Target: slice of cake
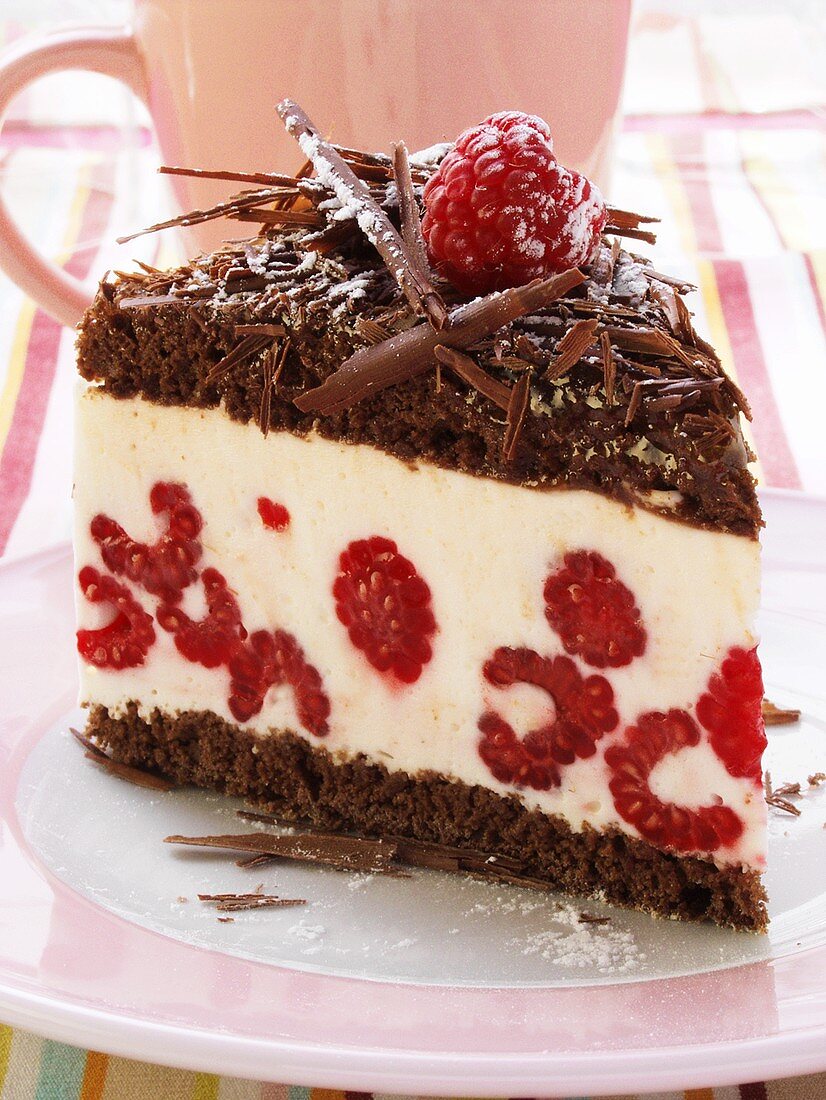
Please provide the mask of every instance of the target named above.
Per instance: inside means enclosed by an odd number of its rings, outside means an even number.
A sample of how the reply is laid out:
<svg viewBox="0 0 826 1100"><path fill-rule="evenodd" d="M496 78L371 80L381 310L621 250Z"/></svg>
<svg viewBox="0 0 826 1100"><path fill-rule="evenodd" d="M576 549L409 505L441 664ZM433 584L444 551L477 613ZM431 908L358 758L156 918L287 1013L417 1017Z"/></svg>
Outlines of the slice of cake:
<svg viewBox="0 0 826 1100"><path fill-rule="evenodd" d="M523 877L654 913L754 930L764 929L765 805L761 790L762 686L753 625L759 594L759 511L740 422L748 406L709 345L695 332L681 284L618 246L618 236L651 239L645 218L607 207L594 186L556 163L545 123L516 113L496 115L457 140L408 159L403 145L389 158L331 146L294 103L279 109L309 160L299 177L220 173L249 189L179 224L224 214L261 227L259 233L174 271L118 275L104 281L80 328L75 491L81 693L91 737L119 760L249 799L283 817L330 830L471 848L503 859L503 879Z"/></svg>

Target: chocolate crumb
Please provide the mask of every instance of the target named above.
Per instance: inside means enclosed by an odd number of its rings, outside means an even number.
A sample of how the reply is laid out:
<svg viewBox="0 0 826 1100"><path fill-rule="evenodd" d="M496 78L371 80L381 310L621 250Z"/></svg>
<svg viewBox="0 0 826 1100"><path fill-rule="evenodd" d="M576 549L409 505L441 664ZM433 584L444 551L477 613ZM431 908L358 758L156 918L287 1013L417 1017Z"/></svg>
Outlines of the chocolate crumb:
<svg viewBox="0 0 826 1100"><path fill-rule="evenodd" d="M826 782L826 773L822 772L818 772L808 776L808 784L813 787L817 787L822 783Z"/></svg>

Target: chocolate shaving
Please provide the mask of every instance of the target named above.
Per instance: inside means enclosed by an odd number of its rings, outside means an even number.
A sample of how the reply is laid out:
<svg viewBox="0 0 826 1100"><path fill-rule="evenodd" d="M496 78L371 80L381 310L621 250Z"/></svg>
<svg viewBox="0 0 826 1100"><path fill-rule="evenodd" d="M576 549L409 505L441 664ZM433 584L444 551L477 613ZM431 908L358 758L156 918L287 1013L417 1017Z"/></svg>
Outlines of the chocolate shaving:
<svg viewBox="0 0 826 1100"><path fill-rule="evenodd" d="M407 148L402 142L393 147L393 166L398 195L402 238L408 250L409 256L430 307L428 317L438 332L445 327L449 319L448 311L442 298L432 285L431 274L426 252L419 209L413 187Z"/></svg>
<svg viewBox="0 0 826 1100"><path fill-rule="evenodd" d="M801 812L800 808L796 806L785 798L773 794L766 797L767 804L777 809L781 810L794 816L800 816Z"/></svg>
<svg viewBox="0 0 826 1100"><path fill-rule="evenodd" d="M322 214L314 210L302 211L287 209L253 209L251 210L241 210L229 215L233 220L257 223L263 226L299 226L322 227L325 223Z"/></svg>
<svg viewBox="0 0 826 1100"><path fill-rule="evenodd" d="M826 773L822 772L819 772L809 775L807 780L809 785L813 787L818 787L821 783L826 782Z"/></svg>
<svg viewBox="0 0 826 1100"><path fill-rule="evenodd" d="M198 894L198 900L208 904L214 904L216 909L223 912L231 912L250 911L263 908L275 908L299 906L307 904L306 899L294 898L282 898L276 895L267 895L259 892L242 894Z"/></svg>
<svg viewBox="0 0 826 1100"><path fill-rule="evenodd" d="M626 413L624 422L624 426L628 427L631 423L639 408L642 400L642 388L644 383L640 381L634 384L630 401Z"/></svg>
<svg viewBox="0 0 826 1100"><path fill-rule="evenodd" d="M506 460L510 462L514 459L529 407L530 401L530 392L531 372L525 372L520 377L512 389L507 410L506 428L503 443L503 453Z"/></svg>
<svg viewBox="0 0 826 1100"><path fill-rule="evenodd" d="M598 324L597 319L584 319L575 322L558 343L555 356L544 376L546 380L553 381L563 376L581 359L585 352L593 343Z"/></svg>
<svg viewBox="0 0 826 1100"><path fill-rule="evenodd" d="M253 173L200 169L177 166L161 165L158 170L159 174L180 176L213 180L247 182L258 184L276 186L288 186L295 183L295 178L281 174L267 173Z"/></svg>
<svg viewBox="0 0 826 1100"><path fill-rule="evenodd" d="M762 702L762 713L764 724L767 726L789 725L798 722L801 716L801 711L798 709L789 709L779 708L772 702L768 698L764 698Z"/></svg>
<svg viewBox="0 0 826 1100"><path fill-rule="evenodd" d="M276 188L269 188L233 197L210 208L190 212L155 224L126 236L117 238L117 244L124 244L142 236L168 228L193 226L221 217L225 217L235 212L267 203L277 196L278 192Z"/></svg>
<svg viewBox="0 0 826 1100"><path fill-rule="evenodd" d="M698 290L695 285L683 279L662 273L646 265L643 269L643 274L650 280L667 284L675 288L682 293Z"/></svg>
<svg viewBox="0 0 826 1100"><path fill-rule="evenodd" d="M600 917L593 914L583 912L578 915L578 919L580 923L600 925L606 924L611 922L611 918L606 916Z"/></svg>
<svg viewBox="0 0 826 1100"><path fill-rule="evenodd" d="M354 326L356 333L371 345L380 343L389 338L389 334L386 329L372 319L364 317L359 317L356 321Z"/></svg>
<svg viewBox="0 0 826 1100"><path fill-rule="evenodd" d="M524 865L518 860L509 856L396 836L389 836L384 839L395 847L394 862L423 869L466 873L477 879L510 884L550 893L553 888L548 882L534 878L524 873ZM275 825L279 823L277 815L252 811L240 810L236 813L242 818ZM305 835L311 838L321 834L316 834L311 830Z"/></svg>
<svg viewBox="0 0 826 1100"><path fill-rule="evenodd" d="M336 149L322 138L314 124L298 105L288 98L278 104L277 110L287 130L298 142L306 156L312 161L321 182L332 187L342 206L352 211L362 231L384 260L415 312L426 317L437 331L444 322L444 306L430 283L422 281L421 275L404 242L363 181L358 177Z"/></svg>
<svg viewBox="0 0 826 1100"><path fill-rule="evenodd" d="M176 784L164 776L113 760L87 737L72 727L70 731L74 737L85 750L85 756L115 776L140 787L166 792L175 789Z"/></svg>
<svg viewBox="0 0 826 1100"><path fill-rule="evenodd" d="M512 392L511 388L495 379L476 363L471 357L448 346L440 345L433 350L438 363L448 366L461 378L479 392L505 411L509 411Z"/></svg>
<svg viewBox="0 0 826 1100"><path fill-rule="evenodd" d="M284 336L286 333L284 326L278 324L260 323L253 324L237 324L234 332L238 335L258 335L271 337L275 338Z"/></svg>
<svg viewBox="0 0 826 1100"><path fill-rule="evenodd" d="M608 206L607 210L608 218L608 225L612 228L632 229L637 228L642 224L651 224L661 222L658 217L644 215Z"/></svg>
<svg viewBox="0 0 826 1100"><path fill-rule="evenodd" d="M785 797L794 796L799 796L801 793L801 784L798 782L787 782L776 788L773 792L774 796L781 796Z"/></svg>
<svg viewBox="0 0 826 1100"><path fill-rule="evenodd" d="M216 363L210 370L205 379L207 385L213 384L231 369L241 363L254 357L271 344L271 338L266 335L251 334L244 337L231 349L229 353Z"/></svg>
<svg viewBox="0 0 826 1100"><path fill-rule="evenodd" d="M608 333L604 331L600 333L600 348L603 367L604 385L607 405L613 405L615 400L616 364L614 358Z"/></svg>
<svg viewBox="0 0 826 1100"><path fill-rule="evenodd" d="M279 835L260 833L190 837L175 835L165 837L165 843L248 852L302 862L326 865L338 869L379 873L391 870L391 863L396 851L396 846L383 840L370 840L333 834Z"/></svg>
<svg viewBox="0 0 826 1100"><path fill-rule="evenodd" d="M544 307L583 282L585 278L576 268L549 279L495 293L454 309L450 316L450 327L438 334L430 326L420 325L391 337L381 344L359 350L319 386L298 396L293 403L302 411L328 413L341 411L396 384L415 377L432 368L435 347L439 345L467 348L521 316Z"/></svg>
<svg viewBox="0 0 826 1100"><path fill-rule="evenodd" d="M657 240L656 234L650 231L643 230L632 228L619 227L614 225L608 224L605 231L623 237L642 241L654 245Z"/></svg>
<svg viewBox="0 0 826 1100"><path fill-rule="evenodd" d="M612 344L620 349L641 354L655 355L667 358L677 358L693 370L697 364L696 357L692 357L673 337L658 329L626 328L619 326L608 326L606 330L609 334Z"/></svg>

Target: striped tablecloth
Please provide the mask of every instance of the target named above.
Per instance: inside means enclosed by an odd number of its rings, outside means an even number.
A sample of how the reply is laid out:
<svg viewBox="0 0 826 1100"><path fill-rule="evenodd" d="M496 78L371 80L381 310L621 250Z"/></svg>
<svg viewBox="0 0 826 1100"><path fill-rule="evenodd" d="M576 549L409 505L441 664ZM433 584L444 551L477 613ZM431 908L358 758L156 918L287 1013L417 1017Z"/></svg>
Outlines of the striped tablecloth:
<svg viewBox="0 0 826 1100"><path fill-rule="evenodd" d="M826 107L823 79L826 63L811 66L812 37L796 22L777 14L755 16L751 24L722 14L692 22L680 17L678 3L641 4L626 100L630 112L618 141L612 202L661 216L657 267L685 276L700 287L693 303L700 329L710 336L728 369L748 393L755 414L752 429L763 484L826 493L826 446L821 418L826 401ZM44 251L62 260L73 273L86 278L139 258L160 264L174 258L175 241L148 238L125 250L112 243L117 233L154 221L168 198L152 171L155 161L148 132L137 123L124 131L125 103L104 119L75 110L68 131L53 99L35 93L19 105L0 142L0 182L21 223ZM8 561L69 537L70 392L73 382L73 338L0 275L0 552ZM0 1100L307 1100L339 1100L356 1095L218 1078L203 1073L174 1071L75 1049L0 1025ZM826 1097L826 1076L685 1093L686 1100L817 1100Z"/></svg>

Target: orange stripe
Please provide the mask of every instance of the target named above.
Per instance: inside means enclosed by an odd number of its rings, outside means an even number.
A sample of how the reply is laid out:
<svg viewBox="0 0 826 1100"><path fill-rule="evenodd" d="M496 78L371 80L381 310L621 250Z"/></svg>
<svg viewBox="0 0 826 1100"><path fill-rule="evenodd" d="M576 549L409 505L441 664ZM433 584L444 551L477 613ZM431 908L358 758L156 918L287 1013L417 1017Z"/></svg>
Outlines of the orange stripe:
<svg viewBox="0 0 826 1100"><path fill-rule="evenodd" d="M704 1088L700 1089L685 1090L684 1100L714 1100L713 1090L710 1088Z"/></svg>
<svg viewBox="0 0 826 1100"><path fill-rule="evenodd" d="M105 1085L109 1062L109 1056L95 1051L89 1051L87 1054L85 1070L78 1100L102 1100L103 1092Z"/></svg>

